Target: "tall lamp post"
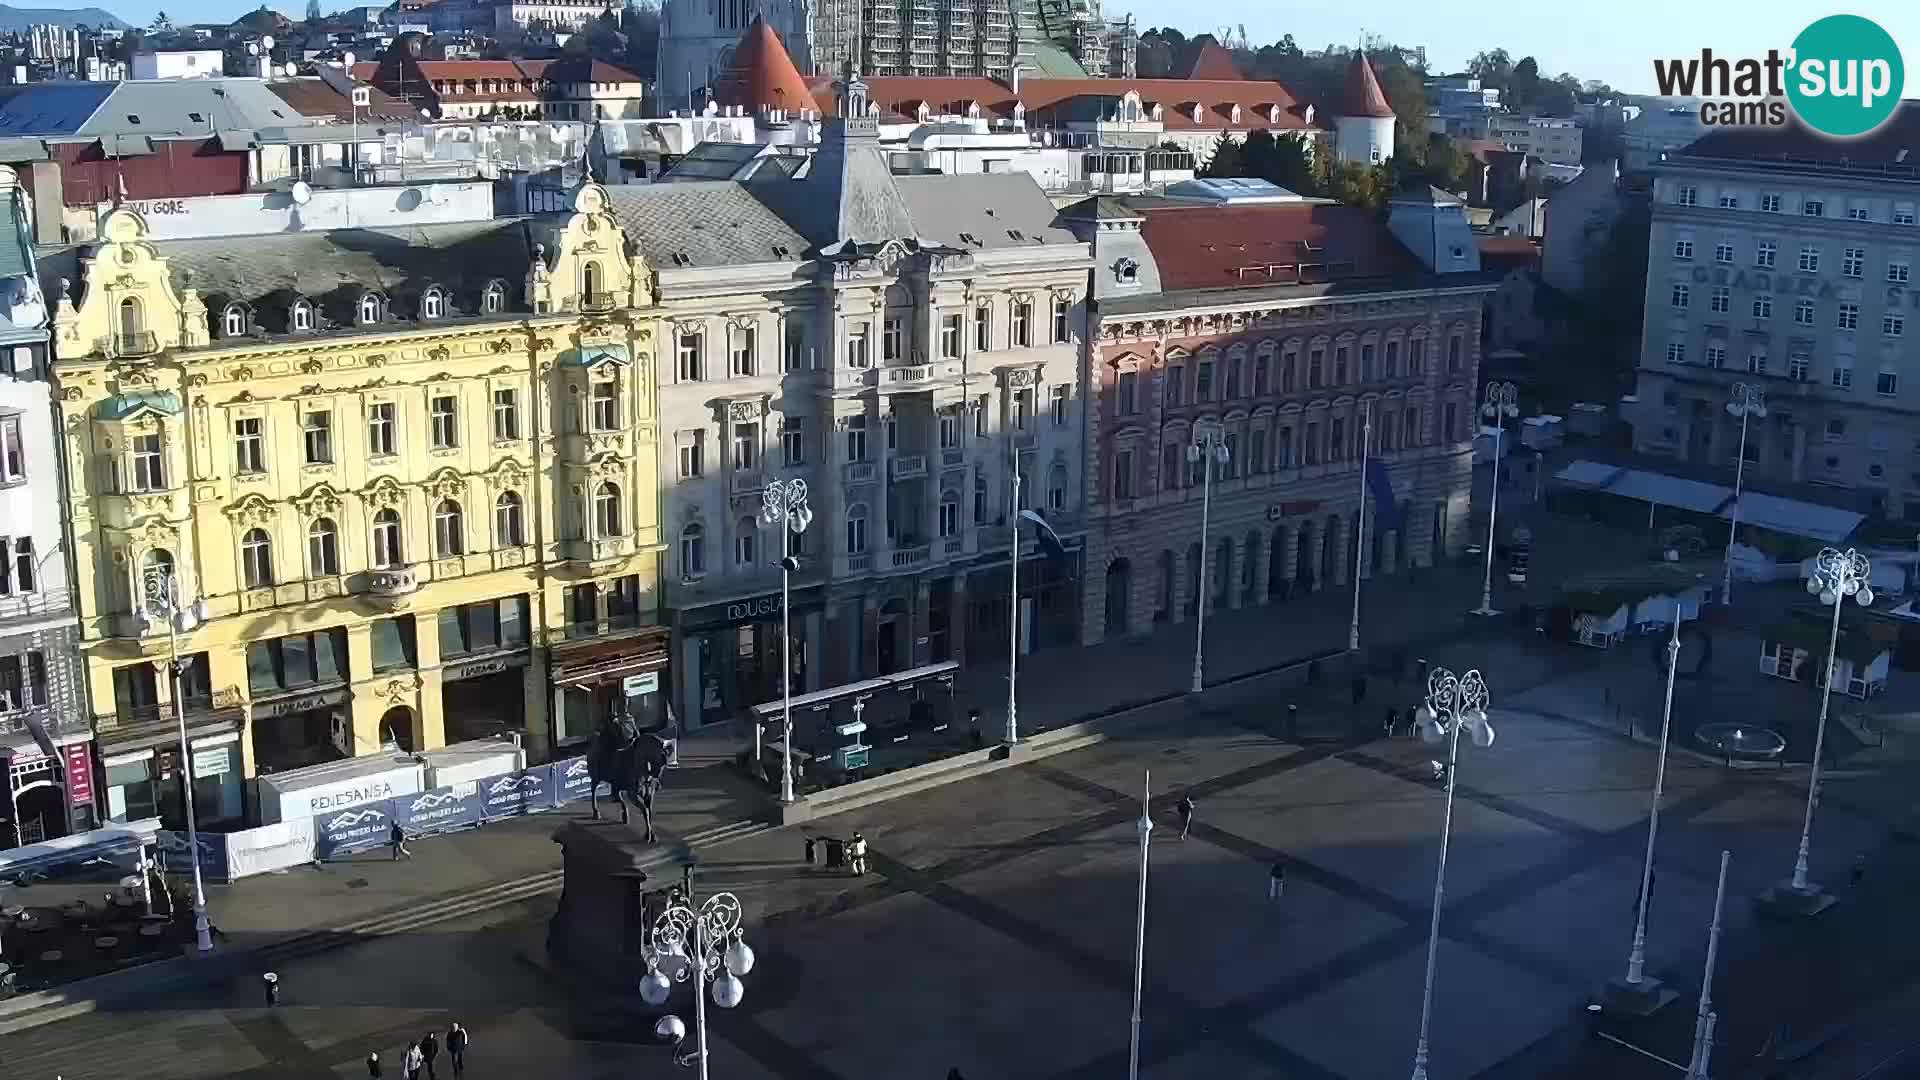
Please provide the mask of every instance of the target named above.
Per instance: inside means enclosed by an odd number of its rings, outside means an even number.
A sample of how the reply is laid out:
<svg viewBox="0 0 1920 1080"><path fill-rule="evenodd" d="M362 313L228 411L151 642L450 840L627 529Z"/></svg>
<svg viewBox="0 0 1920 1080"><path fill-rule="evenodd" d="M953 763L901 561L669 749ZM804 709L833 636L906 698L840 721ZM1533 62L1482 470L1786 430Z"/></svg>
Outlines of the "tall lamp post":
<svg viewBox="0 0 1920 1080"><path fill-rule="evenodd" d="M653 923L644 949L648 972L641 978L639 988L643 1002L658 1007L669 1001L674 983L693 982L696 1048L676 1058L681 1065L697 1064L700 1079L708 1080L705 999L709 991L715 1004L728 1010L739 1005L746 989L740 977L751 972L756 957L745 941L741 926L742 912L739 900L733 894L721 891L694 909L690 898L673 902ZM678 1042L686 1033L678 1017L668 1016L656 1023L655 1035Z"/></svg>
<svg viewBox="0 0 1920 1080"><path fill-rule="evenodd" d="M1431 1008L1435 981L1438 941L1456 781L1459 738L1464 728L1476 746L1491 747L1495 734L1485 712L1490 699L1487 686L1479 670L1470 670L1460 677L1446 668L1434 668L1429 675L1427 696L1416 720L1423 738L1430 742L1448 739L1447 782L1442 835L1433 896L1419 1032L1411 1080L1427 1080Z"/></svg>
<svg viewBox="0 0 1920 1080"><path fill-rule="evenodd" d="M197 837L193 768L185 711L184 677L192 661L179 656L179 635L193 631L208 618L204 600L185 600L177 577L170 568L155 566L145 575L143 621L147 630L152 630L155 623L164 622L167 634L169 670L177 730L190 862L193 876L196 943L200 956L210 955L213 945Z"/></svg>
<svg viewBox="0 0 1920 1080"><path fill-rule="evenodd" d="M1731 389L1730 399L1726 407L1729 414L1740 418L1740 437L1736 465L1736 481L1733 501L1730 506L1729 515L1730 520L1721 601L1724 606L1731 603L1732 560L1739 519L1739 501L1742 493L1745 453L1750 418L1763 418L1767 415L1763 388L1744 383L1735 383Z"/></svg>
<svg viewBox="0 0 1920 1080"><path fill-rule="evenodd" d="M1142 1018L1144 961L1147 903L1147 887L1151 834L1154 827L1150 814L1150 770L1143 779L1143 794L1140 817L1137 826L1139 840L1138 861L1138 890L1134 963L1133 1007L1131 1016L1129 1080L1138 1080Z"/></svg>
<svg viewBox="0 0 1920 1080"><path fill-rule="evenodd" d="M1609 986L1609 996L1616 1009L1639 1015L1649 1015L1677 998L1677 993L1644 973L1646 929L1653 879L1653 862L1664 784L1682 616L1680 599L1676 595L1670 638L1666 646L1667 666L1665 697L1656 770L1650 808L1647 840L1638 900L1636 922L1624 979Z"/></svg>
<svg viewBox="0 0 1920 1080"><path fill-rule="evenodd" d="M1021 478L1017 452L1010 459L1010 500L1008 512L1010 527L1010 598L1008 697L1006 711L1005 743L1010 747L1018 745L1017 696L1017 683L1021 620L1019 584L1020 551L1022 539L1020 531L1020 500Z"/></svg>
<svg viewBox="0 0 1920 1080"><path fill-rule="evenodd" d="M790 574L799 567L792 548L792 540L807 529L812 519L806 482L800 478L770 481L764 490L760 518L763 524L780 529L781 536L781 558L782 672L783 677L781 801L786 805L795 802L792 748L793 731L791 714L792 684L792 645L790 631Z"/></svg>
<svg viewBox="0 0 1920 1080"><path fill-rule="evenodd" d="M1483 616L1497 615L1498 611L1492 607L1491 588L1491 577L1495 543L1500 470L1505 419L1518 415L1518 389L1514 383L1495 381L1488 384L1481 410L1483 417L1491 420L1495 428L1495 435L1488 530L1485 558L1485 572L1481 605L1471 613Z"/></svg>
<svg viewBox="0 0 1920 1080"><path fill-rule="evenodd" d="M1219 429L1210 429L1188 446L1186 454L1189 463L1202 464L1203 490L1200 547L1196 586L1196 628L1190 692L1197 695L1204 691L1203 646L1209 584L1207 574L1209 540L1211 480L1215 466L1224 467L1232 458Z"/></svg>
<svg viewBox="0 0 1920 1080"><path fill-rule="evenodd" d="M1820 551L1807 584L1808 592L1817 596L1822 604L1833 607L1829 646L1823 678L1821 708L1818 720L1804 821L1791 880L1771 887L1762 896L1762 904L1781 914L1814 915L1832 905L1834 899L1809 880L1809 861L1812 824L1820 793L1825 732L1829 715L1842 607L1849 596L1863 607L1872 605L1874 597L1870 585L1871 566L1869 560L1854 549L1841 550L1829 548Z"/></svg>

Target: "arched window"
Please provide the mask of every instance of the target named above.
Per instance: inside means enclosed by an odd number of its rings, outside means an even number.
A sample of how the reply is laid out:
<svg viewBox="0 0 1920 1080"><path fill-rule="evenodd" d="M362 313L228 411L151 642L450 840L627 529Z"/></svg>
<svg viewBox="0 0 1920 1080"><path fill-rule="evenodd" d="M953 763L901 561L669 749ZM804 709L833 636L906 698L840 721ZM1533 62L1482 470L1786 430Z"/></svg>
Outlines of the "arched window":
<svg viewBox="0 0 1920 1080"><path fill-rule="evenodd" d="M737 565L748 566L754 564L757 542L758 523L753 516L744 516L738 520L735 538L734 556Z"/></svg>
<svg viewBox="0 0 1920 1080"><path fill-rule="evenodd" d="M1049 470L1047 497L1046 505L1048 510L1057 512L1065 510L1067 499L1067 471L1064 465L1056 464Z"/></svg>
<svg viewBox="0 0 1920 1080"><path fill-rule="evenodd" d="M619 487L611 482L605 482L596 490L594 498L594 518L598 536L603 538L621 535L622 530L621 495Z"/></svg>
<svg viewBox="0 0 1920 1080"><path fill-rule="evenodd" d="M271 540L264 529L254 528L243 535L241 547L242 576L246 588L255 589L270 587L274 583L271 562Z"/></svg>
<svg viewBox="0 0 1920 1080"><path fill-rule="evenodd" d="M243 336L247 331L247 313L244 306L237 303L227 305L222 314L222 336L229 338Z"/></svg>
<svg viewBox="0 0 1920 1080"><path fill-rule="evenodd" d="M405 562L400 514L391 507L377 512L372 521L372 554L374 567L380 569L397 568Z"/></svg>
<svg viewBox="0 0 1920 1080"><path fill-rule="evenodd" d="M593 260L589 260L583 263L581 273L581 290L583 303L592 303L594 298L601 294L602 274L599 262Z"/></svg>
<svg viewBox="0 0 1920 1080"><path fill-rule="evenodd" d="M331 576L339 573L337 529L333 519L323 517L315 520L310 526L308 532L309 558L310 571L313 576Z"/></svg>
<svg viewBox="0 0 1920 1080"><path fill-rule="evenodd" d="M458 556L464 553L464 525L462 508L456 500L448 499L442 501L436 508L434 516L435 551L438 558Z"/></svg>
<svg viewBox="0 0 1920 1080"><path fill-rule="evenodd" d="M311 303L304 298L295 302L290 309L290 325L292 330L296 332L312 331L313 327L313 309Z"/></svg>
<svg viewBox="0 0 1920 1080"><path fill-rule="evenodd" d="M438 319L444 316L444 302L443 293L437 287L426 290L421 299L420 317L424 320Z"/></svg>
<svg viewBox="0 0 1920 1080"><path fill-rule="evenodd" d="M171 581L175 574L175 563L170 551L157 548L150 551L143 557L141 567L141 586L151 589L156 581Z"/></svg>
<svg viewBox="0 0 1920 1080"><path fill-rule="evenodd" d="M119 321L119 332L122 338L131 342L144 332L144 319L140 301L134 297L127 297L121 301L118 309Z"/></svg>
<svg viewBox="0 0 1920 1080"><path fill-rule="evenodd" d="M379 322L381 315L381 300L377 293L371 292L362 293L358 306L358 320L363 325L370 325Z"/></svg>
<svg viewBox="0 0 1920 1080"><path fill-rule="evenodd" d="M680 560L683 577L696 577L705 573L704 529L698 522L688 524L683 530L680 539Z"/></svg>
<svg viewBox="0 0 1920 1080"><path fill-rule="evenodd" d="M503 492L497 500L495 508L497 545L505 547L524 545L524 527L521 497L514 492Z"/></svg>
<svg viewBox="0 0 1920 1080"><path fill-rule="evenodd" d="M504 311L506 292L506 287L503 281L496 279L487 283L482 296L482 313L490 315Z"/></svg>
<svg viewBox="0 0 1920 1080"><path fill-rule="evenodd" d="M941 538L946 539L955 537L959 534L960 522L960 508L958 492L946 490L942 492L938 510L938 533Z"/></svg>
<svg viewBox="0 0 1920 1080"><path fill-rule="evenodd" d="M849 555L858 555L864 553L867 547L868 519L868 510L865 504L855 504L848 509L845 524L845 552Z"/></svg>

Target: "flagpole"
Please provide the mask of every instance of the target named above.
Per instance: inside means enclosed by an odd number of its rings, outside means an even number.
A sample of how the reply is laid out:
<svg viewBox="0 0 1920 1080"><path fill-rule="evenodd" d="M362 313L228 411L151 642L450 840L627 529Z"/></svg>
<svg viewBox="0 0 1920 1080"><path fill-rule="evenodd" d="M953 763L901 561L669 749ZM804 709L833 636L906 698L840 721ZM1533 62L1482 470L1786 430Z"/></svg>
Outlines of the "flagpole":
<svg viewBox="0 0 1920 1080"><path fill-rule="evenodd" d="M1017 673L1019 649L1019 623L1020 619L1018 586L1020 554L1020 525L1019 506L1020 476L1016 457L1011 463L1011 501L1008 517L1011 529L1010 616L1010 642L1008 688L1005 741L1010 746L1018 744L1017 705Z"/></svg>
<svg viewBox="0 0 1920 1080"><path fill-rule="evenodd" d="M1367 475L1371 436L1371 402L1363 403L1364 417L1360 474L1359 504L1356 514L1356 542L1354 550L1353 579L1353 595L1348 647L1349 651L1358 651L1360 647L1361 566L1365 551L1367 488Z"/></svg>

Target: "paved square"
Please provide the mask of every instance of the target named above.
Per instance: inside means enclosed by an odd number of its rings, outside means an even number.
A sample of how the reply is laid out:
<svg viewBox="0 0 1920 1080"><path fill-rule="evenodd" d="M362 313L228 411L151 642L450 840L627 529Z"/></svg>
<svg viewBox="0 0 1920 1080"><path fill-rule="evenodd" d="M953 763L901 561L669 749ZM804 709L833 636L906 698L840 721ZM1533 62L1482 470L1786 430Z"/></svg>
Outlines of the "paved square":
<svg viewBox="0 0 1920 1080"><path fill-rule="evenodd" d="M1426 954L1424 942L1330 987L1324 992L1282 1008L1254 1025L1262 1034L1295 1048L1337 1075L1355 1078L1394 1077L1410 1071L1416 1044ZM1576 1006L1579 995L1487 958L1472 949L1441 940L1432 1027L1430 1076L1469 1078L1543 1035Z"/></svg>

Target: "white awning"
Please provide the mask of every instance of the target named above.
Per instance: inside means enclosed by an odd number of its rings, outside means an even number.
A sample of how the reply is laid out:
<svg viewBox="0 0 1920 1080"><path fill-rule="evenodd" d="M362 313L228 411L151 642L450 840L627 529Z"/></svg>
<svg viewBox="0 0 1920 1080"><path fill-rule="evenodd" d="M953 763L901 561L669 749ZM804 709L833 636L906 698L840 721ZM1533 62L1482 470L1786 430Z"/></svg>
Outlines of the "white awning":
<svg viewBox="0 0 1920 1080"><path fill-rule="evenodd" d="M1614 479L1621 470L1617 467L1582 459L1573 462L1556 473L1554 479L1560 482L1590 488L1603 488Z"/></svg>
<svg viewBox="0 0 1920 1080"><path fill-rule="evenodd" d="M1839 508L1751 492L1743 492L1738 501L1739 522L1791 535L1831 542L1839 542L1851 534L1864 518L1864 514ZM1719 516L1728 517L1733 507L1729 506Z"/></svg>
<svg viewBox="0 0 1920 1080"><path fill-rule="evenodd" d="M1702 513L1714 513L1727 503L1733 493L1730 488L1636 469L1626 469L1605 489L1609 494Z"/></svg>

